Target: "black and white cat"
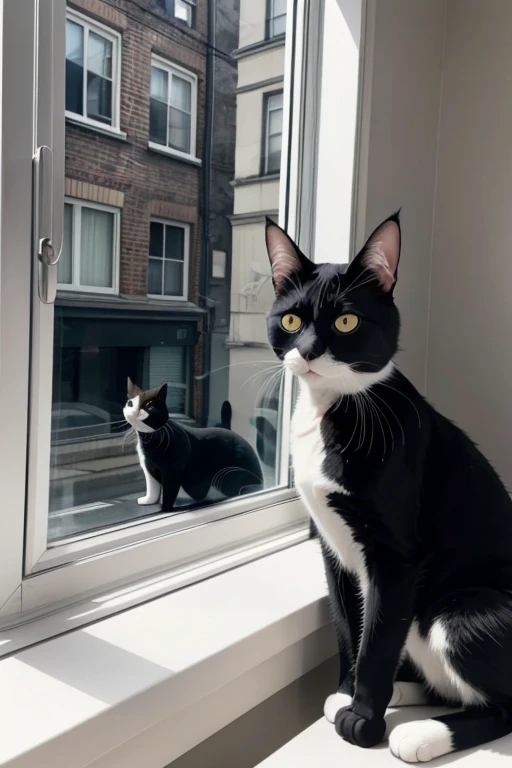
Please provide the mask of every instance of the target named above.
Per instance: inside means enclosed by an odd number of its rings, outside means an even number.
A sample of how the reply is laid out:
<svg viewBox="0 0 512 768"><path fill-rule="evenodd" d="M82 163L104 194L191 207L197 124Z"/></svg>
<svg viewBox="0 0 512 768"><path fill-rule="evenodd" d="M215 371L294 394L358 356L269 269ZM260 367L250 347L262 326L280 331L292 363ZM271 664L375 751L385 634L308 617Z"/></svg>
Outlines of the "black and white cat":
<svg viewBox="0 0 512 768"><path fill-rule="evenodd" d="M180 487L195 501L203 501L213 487L223 498L230 498L262 489L262 472L257 456L248 442L228 428L196 428L184 425L170 419L166 403L167 383L150 390L143 391L128 378L128 399L123 411L126 420L136 431L139 460L146 482L146 495L138 499L139 505L152 505L162 501L162 511L169 512L173 509ZM222 414L222 423L228 426L231 420L231 407L225 404Z"/></svg>
<svg viewBox="0 0 512 768"><path fill-rule="evenodd" d="M340 672L338 692L326 699L325 714L343 738L364 748L378 744L385 736L384 714L388 705L424 703L426 692L460 710L450 715L399 725L390 733L391 752L406 762L423 762L453 751L472 747L512 732L512 502L498 475L464 432L433 409L395 366L400 320L393 298L400 253L401 236L398 213L381 224L349 266L311 263L278 226L267 220L266 237L277 299L268 315L268 336L277 355L300 380L300 393L292 424L292 448L296 485L318 531L322 547L339 650Z"/></svg>

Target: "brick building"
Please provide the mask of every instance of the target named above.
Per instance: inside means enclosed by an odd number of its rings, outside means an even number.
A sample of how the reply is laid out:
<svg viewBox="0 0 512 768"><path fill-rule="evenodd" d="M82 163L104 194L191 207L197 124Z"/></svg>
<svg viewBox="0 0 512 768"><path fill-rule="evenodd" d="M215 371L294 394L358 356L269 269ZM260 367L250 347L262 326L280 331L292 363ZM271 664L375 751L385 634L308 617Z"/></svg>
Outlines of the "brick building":
<svg viewBox="0 0 512 768"><path fill-rule="evenodd" d="M222 342L229 330L229 281L231 258L231 229L228 217L232 214L236 107L235 101L236 65L229 55L238 45L238 0L72 0L66 8L66 139L64 245L58 269L59 288L56 304L53 440L62 443L90 438L98 450L99 438L113 434L121 421L127 374L146 388L168 380L170 412L201 424L213 421L228 393L227 378L213 385L206 373L219 362L211 364L212 336L218 337L213 352L224 349Z"/></svg>

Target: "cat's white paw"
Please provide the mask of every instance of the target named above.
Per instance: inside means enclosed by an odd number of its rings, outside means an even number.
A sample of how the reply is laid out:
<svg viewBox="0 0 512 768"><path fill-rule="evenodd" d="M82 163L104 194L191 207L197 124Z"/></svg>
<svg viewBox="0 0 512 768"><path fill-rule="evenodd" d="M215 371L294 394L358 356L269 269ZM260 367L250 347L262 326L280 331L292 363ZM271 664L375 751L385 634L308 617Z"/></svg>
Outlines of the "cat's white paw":
<svg viewBox="0 0 512 768"><path fill-rule="evenodd" d="M138 498L137 503L142 506L153 505L158 503L159 499L155 499L146 495L146 496Z"/></svg>
<svg viewBox="0 0 512 768"><path fill-rule="evenodd" d="M329 722L334 724L337 712L341 709L352 704L352 696L338 692L327 697L324 706L324 715Z"/></svg>
<svg viewBox="0 0 512 768"><path fill-rule="evenodd" d="M426 762L453 751L453 746L451 732L446 724L432 719L421 721L416 721L402 724L394 728L390 735L389 740L390 749L393 755L408 763Z"/></svg>
<svg viewBox="0 0 512 768"><path fill-rule="evenodd" d="M427 698L424 688L420 683L408 682L395 682L393 688L393 694L388 706L390 707L415 706L419 706L427 704Z"/></svg>

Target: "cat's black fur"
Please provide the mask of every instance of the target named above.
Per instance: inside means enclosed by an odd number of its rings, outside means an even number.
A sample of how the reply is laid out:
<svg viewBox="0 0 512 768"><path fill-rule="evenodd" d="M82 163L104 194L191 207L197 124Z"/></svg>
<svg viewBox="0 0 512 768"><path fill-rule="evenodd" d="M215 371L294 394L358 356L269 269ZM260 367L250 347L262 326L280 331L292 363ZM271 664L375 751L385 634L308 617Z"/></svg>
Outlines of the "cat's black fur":
<svg viewBox="0 0 512 768"><path fill-rule="evenodd" d="M395 368L386 379L369 386L363 395L340 396L322 415L320 429L325 448L322 476L346 490L328 494L330 509L345 522L355 541L362 545L370 583L363 622L357 576L348 572L319 529L338 641L341 668L339 690L353 697L352 704L336 713L336 729L343 738L361 746L373 746L384 737L384 714L390 700L411 625L416 620L421 638L427 638L435 622L441 620L447 640L446 658L458 677L482 695L483 704L467 706L462 713L437 719L446 726L453 750L467 748L512 732L512 500L494 469L465 433L437 411L420 395L411 382ZM273 269L276 300L267 318L270 344L281 360L294 348L312 366L324 353L360 372L379 372L396 356L399 337L399 314L393 299L400 247L399 216L393 215L376 230L351 265L312 264L274 223L267 221L267 245ZM391 277L373 255L383 233L398 228L398 253L389 262ZM350 335L337 334L332 322L345 311L359 316L359 326ZM292 311L304 321L299 333L289 333L281 327L281 318ZM460 707L463 699L454 696L452 702ZM433 692L445 698L434 684Z"/></svg>
<svg viewBox="0 0 512 768"><path fill-rule="evenodd" d="M213 487L227 499L262 489L263 478L258 458L248 442L229 428L231 421L231 406L227 401L223 405L221 419L224 427L200 428L192 427L170 419L166 403L167 383L149 391L143 391L128 379L128 396L127 407L138 396L140 405L148 414L143 424L154 431L148 432L136 431L139 444L139 455L147 470L161 485L161 495L162 511L172 511L180 486L194 501L203 501ZM137 429L136 418L126 418Z"/></svg>

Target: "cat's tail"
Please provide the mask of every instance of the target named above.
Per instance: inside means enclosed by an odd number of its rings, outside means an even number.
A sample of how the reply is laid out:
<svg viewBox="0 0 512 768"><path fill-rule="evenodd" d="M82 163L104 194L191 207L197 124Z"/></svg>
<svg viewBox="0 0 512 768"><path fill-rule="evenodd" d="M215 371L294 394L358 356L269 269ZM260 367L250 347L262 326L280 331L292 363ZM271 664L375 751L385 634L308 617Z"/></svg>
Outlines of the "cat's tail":
<svg viewBox="0 0 512 768"><path fill-rule="evenodd" d="M232 413L232 408L230 402L226 400L223 403L221 409L221 423L220 425L222 428L230 430L231 429Z"/></svg>

